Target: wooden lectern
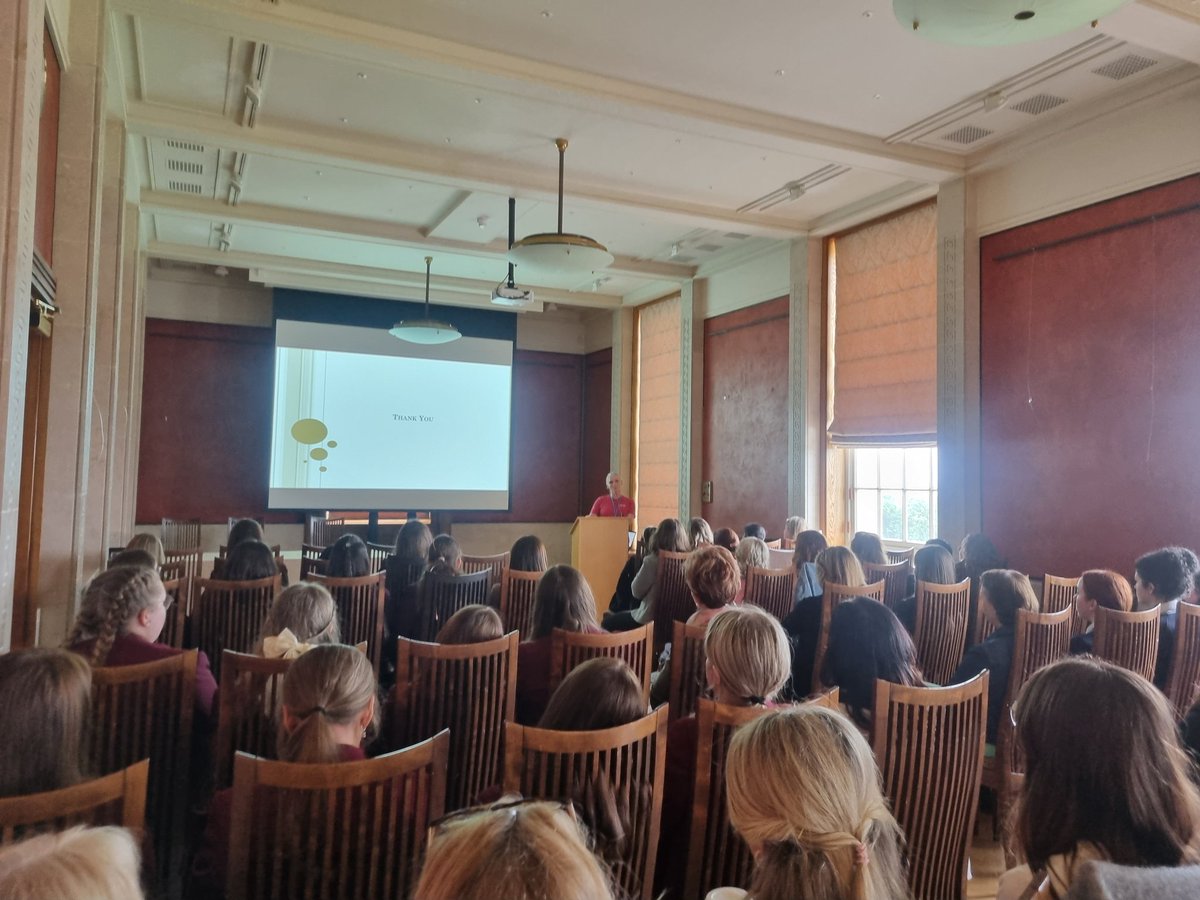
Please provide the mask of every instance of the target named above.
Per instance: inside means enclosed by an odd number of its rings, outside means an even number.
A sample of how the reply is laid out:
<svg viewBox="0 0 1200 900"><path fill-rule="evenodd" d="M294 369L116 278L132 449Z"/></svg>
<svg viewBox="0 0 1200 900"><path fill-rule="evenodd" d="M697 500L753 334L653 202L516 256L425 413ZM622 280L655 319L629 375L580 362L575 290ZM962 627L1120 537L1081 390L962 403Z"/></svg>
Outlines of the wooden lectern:
<svg viewBox="0 0 1200 900"><path fill-rule="evenodd" d="M629 542L630 520L625 517L604 517L582 516L576 519L571 530L571 563L585 577L595 596L598 616L605 610L629 555Z"/></svg>

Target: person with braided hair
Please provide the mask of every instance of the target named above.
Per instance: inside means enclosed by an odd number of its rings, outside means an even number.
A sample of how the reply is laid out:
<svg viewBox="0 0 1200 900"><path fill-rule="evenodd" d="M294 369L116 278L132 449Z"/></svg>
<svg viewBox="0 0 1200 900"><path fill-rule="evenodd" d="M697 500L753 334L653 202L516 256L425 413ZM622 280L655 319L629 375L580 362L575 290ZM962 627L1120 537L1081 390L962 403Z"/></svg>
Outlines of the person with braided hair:
<svg viewBox="0 0 1200 900"><path fill-rule="evenodd" d="M749 896L756 900L904 900L911 897L905 875L902 851L903 836L883 797L872 750L850 719L840 713L808 703L767 713L738 729L730 744L725 772L730 821L755 854L756 868Z"/></svg>
<svg viewBox="0 0 1200 900"><path fill-rule="evenodd" d="M116 566L96 574L84 589L78 614L66 648L85 657L92 667L134 665L178 655L184 651L156 643L166 622L167 609L171 601L156 570L139 566ZM199 651L196 678L197 733L204 733L206 725L212 721L217 686L206 653Z"/></svg>

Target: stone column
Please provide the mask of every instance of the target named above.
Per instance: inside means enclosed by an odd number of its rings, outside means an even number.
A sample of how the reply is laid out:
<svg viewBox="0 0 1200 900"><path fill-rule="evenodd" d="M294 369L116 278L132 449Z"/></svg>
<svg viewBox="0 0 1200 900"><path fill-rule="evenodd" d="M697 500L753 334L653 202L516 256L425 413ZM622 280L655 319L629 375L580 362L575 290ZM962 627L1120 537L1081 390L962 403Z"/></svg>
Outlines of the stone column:
<svg viewBox="0 0 1200 900"><path fill-rule="evenodd" d="M633 413L633 375L636 354L635 339L635 310L631 308L622 308L613 313L612 376L612 391L610 441L610 470L620 472L625 482L625 493L631 497L636 496L637 487L632 455L634 422ZM588 486L588 490L593 490L595 486Z"/></svg>
<svg viewBox="0 0 1200 900"><path fill-rule="evenodd" d="M10 644L22 452L33 250L40 106L43 80L43 53L44 3L40 0L8 0L0 4L0 121L5 122L0 149L0 418L3 422L3 436L0 440L0 652L8 651Z"/></svg>
<svg viewBox="0 0 1200 900"><path fill-rule="evenodd" d="M825 431L824 411L821 406L822 364L823 280L822 276L823 246L821 238L800 237L793 240L790 247L789 342L788 503L788 513L802 516L810 528L821 528L824 490L822 460L824 455Z"/></svg>
<svg viewBox="0 0 1200 900"><path fill-rule="evenodd" d="M684 523L701 512L702 446L703 420L703 324L707 298L707 279L696 279L681 285L680 324L680 430L679 453L679 516Z"/></svg>

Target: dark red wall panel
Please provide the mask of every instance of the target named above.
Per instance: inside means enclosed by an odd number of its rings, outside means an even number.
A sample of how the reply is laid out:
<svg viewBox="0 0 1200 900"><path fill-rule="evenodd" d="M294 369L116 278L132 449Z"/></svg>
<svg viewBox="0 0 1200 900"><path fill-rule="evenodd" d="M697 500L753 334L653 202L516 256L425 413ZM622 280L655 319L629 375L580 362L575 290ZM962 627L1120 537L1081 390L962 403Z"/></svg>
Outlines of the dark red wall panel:
<svg viewBox="0 0 1200 900"><path fill-rule="evenodd" d="M762 521L771 537L779 537L787 512L789 299L782 297L704 321L703 425L703 479L713 481L713 501L702 505L703 513L714 529L726 526L740 530L747 521Z"/></svg>
<svg viewBox="0 0 1200 900"><path fill-rule="evenodd" d="M588 513L594 498L605 491L604 483L610 464L612 393L612 348L607 348L587 355L584 360L584 407L581 468L582 476L580 514Z"/></svg>
<svg viewBox="0 0 1200 900"><path fill-rule="evenodd" d="M1200 437L1200 182L1198 175L988 237L981 242L981 399L983 528L1015 567L1034 574L1074 575L1087 568L1105 567L1128 573L1140 553L1169 544L1200 546L1200 481L1194 463Z"/></svg>

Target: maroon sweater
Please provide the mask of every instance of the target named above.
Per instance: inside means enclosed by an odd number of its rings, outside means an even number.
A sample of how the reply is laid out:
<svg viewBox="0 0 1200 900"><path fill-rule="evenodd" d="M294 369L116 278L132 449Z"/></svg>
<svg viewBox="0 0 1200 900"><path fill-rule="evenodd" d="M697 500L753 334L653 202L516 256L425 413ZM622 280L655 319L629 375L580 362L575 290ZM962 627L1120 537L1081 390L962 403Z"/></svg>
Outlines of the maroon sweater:
<svg viewBox="0 0 1200 900"><path fill-rule="evenodd" d="M100 665L117 667L152 662L179 655L184 651L162 644L149 642L135 635L125 634L115 639L107 657ZM201 724L212 722L214 718L214 704L218 686L212 673L208 656L199 650L196 679L196 712ZM71 645L68 649L90 659L95 642L91 639Z"/></svg>

